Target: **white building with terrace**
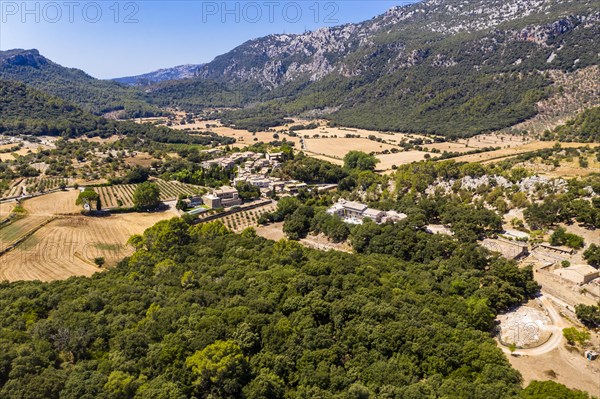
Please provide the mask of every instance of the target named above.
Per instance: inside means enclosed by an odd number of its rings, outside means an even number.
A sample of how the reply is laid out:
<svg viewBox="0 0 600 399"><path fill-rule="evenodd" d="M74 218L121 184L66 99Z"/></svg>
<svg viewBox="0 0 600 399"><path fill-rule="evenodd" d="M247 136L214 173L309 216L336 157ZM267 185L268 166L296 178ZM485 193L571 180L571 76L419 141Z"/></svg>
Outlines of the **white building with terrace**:
<svg viewBox="0 0 600 399"><path fill-rule="evenodd" d="M362 224L364 219L366 218L370 219L376 223L396 222L408 217L405 214L394 211L383 211L371 208L364 204L356 202L340 199L326 211L327 213L341 217L346 223L353 224Z"/></svg>

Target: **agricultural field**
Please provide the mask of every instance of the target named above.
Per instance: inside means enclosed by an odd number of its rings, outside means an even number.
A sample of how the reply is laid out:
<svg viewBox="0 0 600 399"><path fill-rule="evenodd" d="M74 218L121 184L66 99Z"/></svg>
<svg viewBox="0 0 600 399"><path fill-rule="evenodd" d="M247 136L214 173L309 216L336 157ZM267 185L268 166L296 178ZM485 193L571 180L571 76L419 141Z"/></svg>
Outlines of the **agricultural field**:
<svg viewBox="0 0 600 399"><path fill-rule="evenodd" d="M135 184L124 184L122 185L117 185L101 187L95 187L94 190L99 193L103 208L109 208L129 207L133 206L133 196L136 186ZM200 193L201 187L173 181L169 182L163 180L157 179L152 181L157 183L160 189L161 195L161 201L167 201L176 200L182 194L188 196Z"/></svg>
<svg viewBox="0 0 600 399"><path fill-rule="evenodd" d="M277 207L276 203L271 203L265 206L246 211L238 212L224 217L220 220L231 230L235 232L239 232L243 230L248 227L258 227L258 220L261 215L265 213L274 211Z"/></svg>
<svg viewBox="0 0 600 399"><path fill-rule="evenodd" d="M387 171L392 170L394 165L398 166L401 165L424 160L428 155L434 160L438 155L422 151L410 150L412 151L405 151L396 153L384 154L380 154L375 156L381 161L376 166L376 170L381 171Z"/></svg>
<svg viewBox="0 0 600 399"><path fill-rule="evenodd" d="M1 196L3 198L17 197L22 195L23 191L23 188L21 184L24 179L20 178L22 179L17 179L13 180L7 190L4 191Z"/></svg>
<svg viewBox="0 0 600 399"><path fill-rule="evenodd" d="M556 167L550 164L544 163L539 158L533 161L521 162L514 165L523 167L539 175L547 176L553 178L564 178L583 177L593 173L598 173L600 170L600 163L595 156L587 156L588 166L584 168L580 166L578 158L569 161L565 159L560 160L560 166Z"/></svg>
<svg viewBox="0 0 600 399"><path fill-rule="evenodd" d="M0 230L0 249L3 249L39 227L44 223L57 216L62 215L78 214L82 208L75 205L75 201L79 192L77 189L71 191L63 191L33 198L23 201L20 205L27 211L18 218L8 224L4 225ZM8 216L10 211L16 206L15 202L2 203L2 216L1 220Z"/></svg>
<svg viewBox="0 0 600 399"><path fill-rule="evenodd" d="M462 144L472 149L477 149L487 147L496 147L509 148L518 147L531 142L533 140L526 136L501 133L490 133L486 134L483 134L468 138L458 140L457 143Z"/></svg>
<svg viewBox="0 0 600 399"><path fill-rule="evenodd" d="M49 176L39 176L35 177L15 179L11 184L8 189L2 193L1 198L5 198L18 197L22 195L32 195L49 191L73 185L76 181L74 179L68 178Z"/></svg>
<svg viewBox="0 0 600 399"><path fill-rule="evenodd" d="M143 214L134 213L114 215L103 217L71 216L57 218L40 229L13 250L0 257L0 281L33 280L49 281L68 278L75 275L89 276L102 269L95 265L94 259L102 257L106 260L105 267L111 267L124 257L130 255L134 250L125 244L131 235L141 233L159 221L178 216L173 210L168 212ZM34 218L27 216L23 221Z"/></svg>
<svg viewBox="0 0 600 399"><path fill-rule="evenodd" d="M354 150L368 153L373 152L382 152L386 150L398 149L398 147L388 144L382 143L372 140L361 138L318 138L316 139L304 139L305 150L312 153L341 159L349 152Z"/></svg>
<svg viewBox="0 0 600 399"><path fill-rule="evenodd" d="M520 154L535 151L541 149L550 148L554 146L556 142L550 141L539 141L509 148L503 148L499 150L475 154L461 156L453 159L458 162L489 162L494 161L494 162ZM561 146L565 148L573 148L582 147L588 145L591 147L597 147L600 143L578 143L572 142L570 143L561 143Z"/></svg>
<svg viewBox="0 0 600 399"><path fill-rule="evenodd" d="M16 202L6 202L0 203L0 221L4 220L12 211L16 205Z"/></svg>
<svg viewBox="0 0 600 399"><path fill-rule="evenodd" d="M412 134L391 132L384 132L362 129L339 127L332 127L326 126L326 121L300 121L299 124L305 124L316 123L320 125L318 128L306 130L299 130L295 133L304 138L312 138L316 136L320 137L337 138L346 138L347 135L357 136L361 138L375 137L389 143L399 143L403 140L422 139L430 139L430 137L416 134Z"/></svg>
<svg viewBox="0 0 600 399"><path fill-rule="evenodd" d="M53 193L25 200L21 204L26 212L22 217L1 228L0 233L0 249L4 248L27 235L31 235L12 250L0 256L0 280L40 280L47 281L67 278L74 275L83 275L88 276L100 270L94 263L94 258L103 257L108 267L115 265L120 259L131 254L132 250L125 244L131 235L141 233L147 228L162 220L177 216L177 212L173 210L154 213L133 213L96 217L83 216L79 214L81 207L74 204L80 190L71 190ZM15 203L0 204L3 216Z"/></svg>

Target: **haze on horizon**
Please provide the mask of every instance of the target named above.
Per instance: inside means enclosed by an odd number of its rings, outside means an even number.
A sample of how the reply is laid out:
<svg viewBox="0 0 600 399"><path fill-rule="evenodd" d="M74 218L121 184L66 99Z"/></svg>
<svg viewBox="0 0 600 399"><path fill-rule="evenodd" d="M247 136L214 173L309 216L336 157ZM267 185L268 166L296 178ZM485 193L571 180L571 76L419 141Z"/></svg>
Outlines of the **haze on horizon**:
<svg viewBox="0 0 600 399"><path fill-rule="evenodd" d="M167 1L159 1L63 2L30 2L0 1L0 50L37 48L42 55L64 66L81 69L95 77L105 79L136 75L180 65L205 63L247 41L265 35L283 33L300 33L326 27L369 20L395 6L409 4L414 0L302 1Z"/></svg>

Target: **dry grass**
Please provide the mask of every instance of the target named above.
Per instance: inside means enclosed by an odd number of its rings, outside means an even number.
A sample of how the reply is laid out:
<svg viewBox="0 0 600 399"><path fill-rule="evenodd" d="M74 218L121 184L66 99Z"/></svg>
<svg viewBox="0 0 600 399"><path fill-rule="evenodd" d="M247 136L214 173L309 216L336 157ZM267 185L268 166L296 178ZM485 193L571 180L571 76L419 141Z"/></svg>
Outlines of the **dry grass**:
<svg viewBox="0 0 600 399"><path fill-rule="evenodd" d="M256 228L257 235L267 239L277 241L286 238L283 232L283 222L277 222L279 223L274 223L264 226L260 226Z"/></svg>
<svg viewBox="0 0 600 399"><path fill-rule="evenodd" d="M48 216L70 214L79 214L83 207L75 205L76 200L79 194L79 190L61 191L25 200L22 205L27 211L29 216Z"/></svg>
<svg viewBox="0 0 600 399"><path fill-rule="evenodd" d="M491 133L474 136L470 138L458 140L458 144L463 144L474 149L488 147L496 147L509 148L525 144L531 141L530 139L517 135L498 133Z"/></svg>
<svg viewBox="0 0 600 399"><path fill-rule="evenodd" d="M397 147L388 144L382 143L367 139L361 138L322 138L318 139L305 139L306 150L315 154L328 156L341 159L349 152L354 150L368 153L373 152L381 152L385 150L390 150Z"/></svg>
<svg viewBox="0 0 600 399"><path fill-rule="evenodd" d="M134 155L136 156L126 158L125 163L129 166L139 166L143 167L148 168L150 167L153 161L159 161L159 159L153 157L147 153L141 152Z"/></svg>
<svg viewBox="0 0 600 399"><path fill-rule="evenodd" d="M430 149L435 149L439 150L443 152L445 151L450 152L459 152L459 153L471 151L475 148L467 147L465 143L445 142L443 143L438 143L423 145L423 147Z"/></svg>
<svg viewBox="0 0 600 399"><path fill-rule="evenodd" d="M70 216L57 219L43 227L13 250L0 257L0 280L16 281L21 280L37 280L48 281L67 278L76 275L88 276L100 270L94 263L95 258L104 256L107 266L113 266L122 258L131 254L133 250L127 246L126 242L131 235L141 233L147 228L162 220L177 216L175 212L169 211L161 213L140 214L136 213L115 215L103 217ZM34 220L34 216L29 216L22 220Z"/></svg>
<svg viewBox="0 0 600 399"><path fill-rule="evenodd" d="M476 154L467 155L459 157L453 159L458 162L476 162L497 161L520 154L546 148L550 148L554 146L556 142L545 142L538 141L514 147ZM564 147L580 147L588 145L595 147L600 144L596 143L591 144L585 143L560 143Z"/></svg>
<svg viewBox="0 0 600 399"><path fill-rule="evenodd" d="M426 155L429 154L433 159L438 155L420 151L409 151L405 152L401 152L394 154L385 154L377 155L377 157L381 162L377 164L376 169L380 171L384 171L392 169L393 164L397 166L410 163L424 160Z"/></svg>
<svg viewBox="0 0 600 399"><path fill-rule="evenodd" d="M0 203L0 221L4 220L12 211L16 205L16 202L11 201L9 202Z"/></svg>

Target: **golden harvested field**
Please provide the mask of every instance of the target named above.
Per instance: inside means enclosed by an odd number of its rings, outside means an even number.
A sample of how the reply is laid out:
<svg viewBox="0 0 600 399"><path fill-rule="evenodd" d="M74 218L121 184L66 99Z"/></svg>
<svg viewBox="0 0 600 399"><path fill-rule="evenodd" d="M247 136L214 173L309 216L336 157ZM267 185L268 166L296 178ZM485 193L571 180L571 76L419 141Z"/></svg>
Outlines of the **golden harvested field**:
<svg viewBox="0 0 600 399"><path fill-rule="evenodd" d="M397 166L410 163L424 160L426 155L429 154L433 160L437 155L426 152L420 151L412 151L400 152L393 154L382 154L375 156L381 161L376 165L376 170L382 171L391 170L393 165Z"/></svg>
<svg viewBox="0 0 600 399"><path fill-rule="evenodd" d="M342 159L348 152L355 150L369 153L372 152L381 152L385 150L390 150L397 147L388 144L382 143L367 139L359 138L321 138L317 139L305 139L305 150L317 154L329 156Z"/></svg>
<svg viewBox="0 0 600 399"><path fill-rule="evenodd" d="M79 190L73 189L68 191L61 191L25 200L22 204L29 216L47 216L71 214L79 214L83 207L75 205L76 200L79 194Z"/></svg>
<svg viewBox="0 0 600 399"><path fill-rule="evenodd" d="M313 122L321 124L321 126L315 129L305 130L299 130L295 132L300 136L303 137L307 136L311 138L315 135L318 135L322 137L328 137L335 136L339 138L345 138L347 134L358 136L365 138L372 136L379 138L391 143L398 143L404 139L409 140L418 138L425 139L428 137L417 134L413 134L389 132L384 132L362 129L339 127L329 127L322 121L306 121L298 123L305 124L305 125Z"/></svg>
<svg viewBox="0 0 600 399"><path fill-rule="evenodd" d="M148 154L148 153L141 152L134 155L136 156L126 158L125 163L130 166L137 166L146 167L146 168L150 167L153 161L159 160L155 158Z"/></svg>
<svg viewBox="0 0 600 399"><path fill-rule="evenodd" d="M160 213L141 214L137 213L114 215L103 217L71 216L60 218L52 221L40 229L13 250L0 257L0 280L14 281L19 280L37 280L48 281L62 279L77 275L88 276L100 270L94 263L95 257L105 257L107 267L113 266L121 259L134 251L125 244L131 235L141 233L147 228L162 220L177 216L177 212L169 211ZM29 216L22 220L34 219Z"/></svg>
<svg viewBox="0 0 600 399"><path fill-rule="evenodd" d="M477 148L467 147L465 143L447 142L442 143L437 143L422 145L428 149L436 149L441 151L452 152L457 152L461 153L471 151Z"/></svg>
<svg viewBox="0 0 600 399"><path fill-rule="evenodd" d="M31 152L34 152L35 150L31 148L26 148L26 147L10 153L0 153L0 160L4 161L9 160L13 160L16 158L12 155L14 154L18 155L23 156Z"/></svg>
<svg viewBox="0 0 600 399"><path fill-rule="evenodd" d="M496 161L524 153L546 148L552 148L556 143L552 141L544 142L538 141L510 148L504 148L499 150L481 153L462 156L453 159L458 162L483 162ZM560 143L564 147L580 147L588 145L591 147L596 147L600 144L596 143Z"/></svg>
<svg viewBox="0 0 600 399"><path fill-rule="evenodd" d="M474 136L470 138L458 140L457 143L465 145L474 149L488 147L503 147L501 148L519 146L531 142L531 139L516 135L497 133L491 133Z"/></svg>
<svg viewBox="0 0 600 399"><path fill-rule="evenodd" d="M9 223L0 228L0 250L5 248L38 227L43 223L50 219L50 217L42 216L28 215Z"/></svg>
<svg viewBox="0 0 600 399"><path fill-rule="evenodd" d="M16 202L12 201L8 202L6 202L0 203L0 221L5 219L12 211L16 205Z"/></svg>
<svg viewBox="0 0 600 399"><path fill-rule="evenodd" d="M266 143L274 141L286 139L288 141L294 142L297 149L299 148L300 137L291 137L283 134L279 134L279 138L274 137L275 132L256 132L255 134L246 130L240 130L229 127L220 126L215 128L207 129L208 130L224 137L231 137L236 139L236 143L231 146L241 148L260 142L264 142Z"/></svg>
<svg viewBox="0 0 600 399"><path fill-rule="evenodd" d="M283 232L283 222L279 222L277 223L272 223L265 226L260 226L256 228L257 235L267 239L277 241L286 238Z"/></svg>

